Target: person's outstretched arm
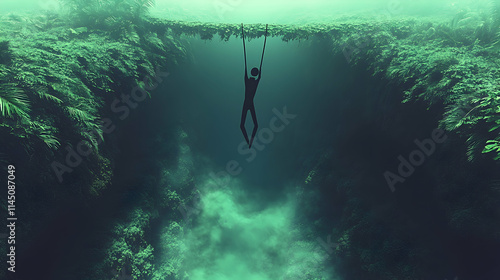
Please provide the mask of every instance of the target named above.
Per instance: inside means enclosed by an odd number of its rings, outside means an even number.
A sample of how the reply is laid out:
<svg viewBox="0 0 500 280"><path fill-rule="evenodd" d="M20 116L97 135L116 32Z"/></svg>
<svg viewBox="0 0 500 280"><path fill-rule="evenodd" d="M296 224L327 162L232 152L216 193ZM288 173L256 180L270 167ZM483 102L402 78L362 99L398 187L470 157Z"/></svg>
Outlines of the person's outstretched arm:
<svg viewBox="0 0 500 280"><path fill-rule="evenodd" d="M246 52L245 41L244 34L243 23L241 24L242 30L242 35L243 41L244 53L245 69L245 79L248 79L247 68Z"/></svg>
<svg viewBox="0 0 500 280"><path fill-rule="evenodd" d="M260 80L262 73L262 66L264 54L266 43L267 38L268 24L266 24L265 40L264 43L263 51L261 61L259 72L259 76L257 80Z"/></svg>

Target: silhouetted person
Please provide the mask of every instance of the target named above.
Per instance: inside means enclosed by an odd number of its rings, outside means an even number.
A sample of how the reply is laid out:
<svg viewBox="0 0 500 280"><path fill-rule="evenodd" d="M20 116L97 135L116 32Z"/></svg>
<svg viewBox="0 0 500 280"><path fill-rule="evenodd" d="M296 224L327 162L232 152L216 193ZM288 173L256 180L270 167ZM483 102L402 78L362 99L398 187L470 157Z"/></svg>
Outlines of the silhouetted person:
<svg viewBox="0 0 500 280"><path fill-rule="evenodd" d="M258 126L253 100L257 89L258 84L261 78L261 71L267 37L267 30L268 26L266 23L266 29L264 45L260 67L258 70L255 66L251 71L251 75L254 77L248 78L247 68L246 53L244 33L243 26L242 22L242 32L244 52L245 64L245 98L242 113L240 127L247 143L249 144L249 148L251 148ZM248 110L250 110L253 119L254 127L250 141L249 141L245 126L245 123ZM256 79L256 75L258 78Z"/></svg>

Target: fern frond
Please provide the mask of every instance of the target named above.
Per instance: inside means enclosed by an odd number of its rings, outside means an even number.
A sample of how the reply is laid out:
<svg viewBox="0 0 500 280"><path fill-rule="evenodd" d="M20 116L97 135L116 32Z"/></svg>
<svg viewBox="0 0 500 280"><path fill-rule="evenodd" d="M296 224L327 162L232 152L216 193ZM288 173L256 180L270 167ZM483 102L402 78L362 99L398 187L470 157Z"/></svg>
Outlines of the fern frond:
<svg viewBox="0 0 500 280"><path fill-rule="evenodd" d="M20 89L11 84L0 84L0 112L3 117L7 117L11 118L16 117L26 118L29 117L28 112L30 112L30 103L28 98L26 94Z"/></svg>
<svg viewBox="0 0 500 280"><path fill-rule="evenodd" d="M467 145L467 153L466 151L468 161L474 161L479 154L484 153L483 150L485 139L482 137L476 134L472 134L466 141Z"/></svg>
<svg viewBox="0 0 500 280"><path fill-rule="evenodd" d="M441 122L443 123L447 131L452 131L457 129L464 124L466 112L463 110L465 109L458 106L448 106L444 115L445 116L443 120Z"/></svg>
<svg viewBox="0 0 500 280"><path fill-rule="evenodd" d="M54 136L48 133L42 133L37 136L52 150L56 150L60 147L60 143L58 139Z"/></svg>
<svg viewBox="0 0 500 280"><path fill-rule="evenodd" d="M488 153L493 152L497 154L494 157L495 160L499 160L500 158L500 141L496 140L489 140L485 143L487 144L484 148L482 152L483 153Z"/></svg>
<svg viewBox="0 0 500 280"><path fill-rule="evenodd" d="M43 99L55 102L55 103L60 104L64 102L60 99L59 98L47 93L44 91L37 90L36 93L40 99Z"/></svg>
<svg viewBox="0 0 500 280"><path fill-rule="evenodd" d="M141 16L145 14L149 9L150 8L154 7L155 3L155 1L153 0L133 0L130 2L134 2L129 4L131 6L135 6L135 12L137 16Z"/></svg>
<svg viewBox="0 0 500 280"><path fill-rule="evenodd" d="M94 119L94 117L87 112L83 110L73 107L68 106L68 107L65 108L69 115L74 118L82 122L86 122L93 121Z"/></svg>

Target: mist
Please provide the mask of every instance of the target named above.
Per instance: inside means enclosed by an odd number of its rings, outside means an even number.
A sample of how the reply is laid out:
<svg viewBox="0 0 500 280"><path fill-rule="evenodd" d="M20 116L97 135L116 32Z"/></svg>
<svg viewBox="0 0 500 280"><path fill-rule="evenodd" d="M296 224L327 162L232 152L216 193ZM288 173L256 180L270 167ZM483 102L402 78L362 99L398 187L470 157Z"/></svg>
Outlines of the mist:
<svg viewBox="0 0 500 280"><path fill-rule="evenodd" d="M121 279L124 275L135 279L230 280L438 279L469 278L474 274L498 275L498 200L498 173L490 153L500 144L490 133L498 128L497 98L485 99L483 95L496 94L494 65L498 52L499 8L490 14L492 1L395 1L264 1L214 0L156 1L153 8L147 0L92 1L66 2L64 10L58 1L6 1L0 3L5 28L0 39L0 65L3 70L0 103L12 92L31 102L17 111L19 118L31 115L40 125L30 125L29 137L15 129L2 130L10 145L0 152L0 160L23 153L21 161L29 172L23 184L30 196L22 201L26 217L47 208L56 214L49 222L67 228L45 230L46 220L32 217L33 231L21 233L36 237L22 249L33 268L25 273L54 275L53 279L64 279L73 274L90 279ZM245 92L244 72L260 65L266 24L270 24L260 80L254 101L259 130L250 149L240 128ZM117 130L104 134L96 157L87 157L70 169L53 170L51 162L69 162L69 151L85 141L94 140L87 130L109 119ZM419 152L414 148L441 126L446 129L448 141ZM242 39L239 35L241 22L247 32L245 69ZM250 136L255 124L248 112L245 127ZM16 15L24 11L44 13ZM390 182L385 173L398 178ZM54 185L55 176L65 178Z"/></svg>
<svg viewBox="0 0 500 280"><path fill-rule="evenodd" d="M233 23L255 23L288 24L324 23L340 17L352 17L361 16L386 19L395 17L416 16L452 15L462 10L484 10L490 8L491 1L487 0L472 1L468 0L457 1L443 0L432 1L428 0L415 1L403 0L379 0L375 1L361 0L346 1L340 0L322 0L298 1L274 0L270 1L260 0L251 1L233 0L183 0L175 1L157 0L155 9L151 11L155 15L175 20L210 22Z"/></svg>
<svg viewBox="0 0 500 280"><path fill-rule="evenodd" d="M173 73L169 82L169 93L177 102L172 108L183 108L176 113L187 129L193 132L193 141L198 152L212 159L219 169L214 172L224 171L228 162L237 161L242 171L236 176L247 182L253 191L263 190L280 193L282 178L291 178L296 168L301 166L304 158L311 154L318 145L324 145L334 138L336 112L335 107L342 107L341 90L349 86L341 82L345 77L345 73L336 73L334 64L346 64L345 60L324 59L320 54L328 51L328 43L316 44L309 42L286 43L276 38L268 38L262 69L262 77L254 100L259 129L269 129L271 120L278 117L276 112L295 115L287 124L280 122L276 125L284 125L283 129L270 135L260 132L256 136L256 146L249 150L239 126L244 97L244 69L242 39L232 39L226 42L190 40L192 63L180 67L178 72ZM259 65L263 43L263 39L247 42L248 70ZM250 132L254 128L250 113L246 120L246 129Z"/></svg>
<svg viewBox="0 0 500 280"><path fill-rule="evenodd" d="M307 160L318 148L334 141L341 117L342 97L353 86L345 80L350 73L344 56L325 59L321 56L332 47L326 42L312 41L287 43L277 38L268 38L262 69L262 78L254 100L259 127L254 146L249 150L239 127L244 96L244 69L242 39L203 41L198 38L184 37L191 56L189 61L175 69L164 84L165 90L159 90L155 95L157 102L173 109L163 113L160 108L154 114L156 118L176 120L186 135L179 149L178 166L188 170L195 180L195 187L201 193L193 223L174 238L171 224L164 229L164 246L170 248L172 240L181 238L184 257L183 270L194 279L303 279L307 273L326 279L338 279L327 262L328 256L307 224L300 220L306 213L299 202L304 176L300 171L309 168ZM248 70L260 63L263 42L263 38L247 42ZM269 135L260 133L269 129L272 118L282 129ZM234 174L227 170L228 162L237 162ZM251 132L253 124L249 113L246 124L247 131ZM294 115L285 123L276 114ZM183 177L174 172L174 183ZM351 78L352 83L358 82Z"/></svg>
<svg viewBox="0 0 500 280"><path fill-rule="evenodd" d="M435 1L429 0L414 1L400 0L379 0L375 1L361 0L348 1L336 0L321 0L299 1L274 0L270 1L260 0L249 1L235 0L155 0L154 5L150 10L151 15L172 20L229 23L246 23L293 24L326 23L336 18L361 16L382 19L411 16L423 17L428 16L451 16L461 11L483 11L491 9L492 0L462 0L458 1L446 0L439 0ZM20 12L24 11L47 12L59 12L62 6L58 0L23 0L19 1L11 0L2 0L0 4L0 12Z"/></svg>

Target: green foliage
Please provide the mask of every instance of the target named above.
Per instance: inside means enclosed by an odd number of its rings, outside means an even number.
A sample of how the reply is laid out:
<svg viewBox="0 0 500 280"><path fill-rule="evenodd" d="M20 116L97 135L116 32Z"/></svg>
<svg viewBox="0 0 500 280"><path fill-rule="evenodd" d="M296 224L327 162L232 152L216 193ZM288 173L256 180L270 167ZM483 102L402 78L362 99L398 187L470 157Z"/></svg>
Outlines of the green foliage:
<svg viewBox="0 0 500 280"><path fill-rule="evenodd" d="M53 150L57 150L60 146L60 142L59 141L53 134L46 132L41 132L38 136L49 148Z"/></svg>
<svg viewBox="0 0 500 280"><path fill-rule="evenodd" d="M495 50L497 43L496 35L498 29L497 24L498 20L490 17L481 19L475 14L460 13L451 24L431 25L415 25L412 35L402 40L389 39L387 43L367 48L367 57L360 53L354 56L354 63L369 61L369 69L375 69L375 75L383 74L392 82L398 85L405 94L404 102L425 101L430 105L444 106L445 110L440 124L449 131L453 131L464 138L467 145L467 158L472 161L483 153L498 153L495 148L496 142L485 142L489 140L500 141L500 88L496 71L498 63L498 54ZM478 26L485 28L485 24L489 24L487 34L480 35L472 31Z"/></svg>
<svg viewBox="0 0 500 280"><path fill-rule="evenodd" d="M157 263L160 264L154 272L152 280L175 279L184 279L182 272L182 265L185 259L185 255L187 247L182 237L185 233L184 228L175 221L171 221L162 231L160 239L162 241L158 245L160 252L162 252L157 259Z"/></svg>
<svg viewBox="0 0 500 280"><path fill-rule="evenodd" d="M154 4L154 0L69 0L61 0L62 6L67 12L74 24L78 26L83 26L93 28L110 30L114 28L119 28L127 26L130 23L137 24L141 22L148 11Z"/></svg>
<svg viewBox="0 0 500 280"><path fill-rule="evenodd" d="M469 12L462 10L456 13L451 21L432 26L426 31L425 38L427 40L437 40L443 45L449 47L449 46L453 47L470 46L476 44L490 48L498 45L499 40L500 16L497 9L493 9L492 13L479 13Z"/></svg>
<svg viewBox="0 0 500 280"><path fill-rule="evenodd" d="M0 83L0 113L2 117L6 117L13 118L15 117L20 118L29 118L28 112L30 111L30 103L27 96L22 90L18 88L13 84L8 84Z"/></svg>
<svg viewBox="0 0 500 280"><path fill-rule="evenodd" d="M495 160L499 160L500 158L500 141L498 140L488 140L484 149L482 152L484 153L495 152L496 154L494 157Z"/></svg>
<svg viewBox="0 0 500 280"><path fill-rule="evenodd" d="M142 81L146 76L153 77L158 69L164 69L165 64L175 62L174 58L182 57L185 53L181 44L163 27L156 28L156 32L148 32L145 14L152 1L97 1L67 1L65 8L74 20L71 27L60 15L51 14L41 15L0 15L0 88L0 137L8 143L1 152L8 158L12 157L10 151L24 151L31 164L48 167L43 172L45 179L51 179L50 161L63 159L64 147L87 143L95 153L88 156L78 169L80 185L87 189L83 193L98 196L111 180L111 163L102 153L102 148L97 143L104 143L103 131L100 122L103 114L111 115L109 103L117 96L111 93L129 92L138 85L142 90L146 85ZM91 22L89 26L78 27L78 23L82 24L87 20ZM91 14L96 10L96 18ZM117 5L114 9L110 4Z"/></svg>
<svg viewBox="0 0 500 280"><path fill-rule="evenodd" d="M37 88L36 88L34 93L41 99L43 99L60 105L64 102L59 98L55 96L48 93L47 91L48 91L46 87L39 87Z"/></svg>
<svg viewBox="0 0 500 280"><path fill-rule="evenodd" d="M98 154L96 158L98 163L92 172L90 179L91 183L90 184L90 194L94 196L99 196L102 192L110 183L112 179L113 172L112 170L111 161L107 158Z"/></svg>
<svg viewBox="0 0 500 280"><path fill-rule="evenodd" d="M144 234L148 227L151 215L141 209L136 209L130 212L126 223L117 224L113 233L114 237L111 245L107 250L107 256L104 262L109 269L116 272L125 271L130 273L132 279L146 279L151 278L155 269L154 264L154 258L153 254L154 248L146 242ZM116 275L112 275L113 279L118 279Z"/></svg>
<svg viewBox="0 0 500 280"><path fill-rule="evenodd" d="M494 91L488 92L488 96L485 97L479 100L479 104L477 107L481 108L481 113L478 118L483 120L490 124L489 131L491 133L495 133L496 137L494 139L486 141L486 145L485 146L481 153L495 153L494 159L500 160L500 100L500 89L498 88Z"/></svg>
<svg viewBox="0 0 500 280"><path fill-rule="evenodd" d="M493 21L489 18L485 18L482 23L478 26L477 27L474 32L474 37L483 45L492 47L498 45L499 39L499 26Z"/></svg>
<svg viewBox="0 0 500 280"><path fill-rule="evenodd" d="M75 107L67 106L65 109L71 117L78 121L86 123L93 121L96 118L86 111Z"/></svg>
<svg viewBox="0 0 500 280"><path fill-rule="evenodd" d="M11 62L11 53L9 49L9 41L4 41L0 40L0 64L7 64Z"/></svg>
<svg viewBox="0 0 500 280"><path fill-rule="evenodd" d="M445 115L443 122L446 126L447 130L459 130L468 135L467 142L468 146L467 155L469 160L473 160L479 153L497 153L493 156L496 160L500 159L500 148L499 144L500 136L499 132L500 126L500 90L496 87L489 87L485 94L482 90L481 92L487 96L483 97L478 97L462 96L457 100L455 104L449 107ZM479 127L485 126L487 130L481 133ZM493 136L494 140L487 140Z"/></svg>

